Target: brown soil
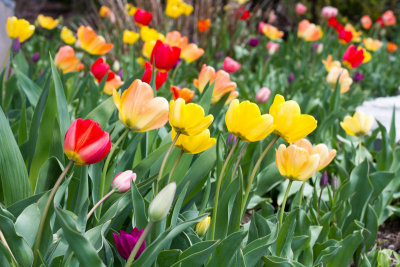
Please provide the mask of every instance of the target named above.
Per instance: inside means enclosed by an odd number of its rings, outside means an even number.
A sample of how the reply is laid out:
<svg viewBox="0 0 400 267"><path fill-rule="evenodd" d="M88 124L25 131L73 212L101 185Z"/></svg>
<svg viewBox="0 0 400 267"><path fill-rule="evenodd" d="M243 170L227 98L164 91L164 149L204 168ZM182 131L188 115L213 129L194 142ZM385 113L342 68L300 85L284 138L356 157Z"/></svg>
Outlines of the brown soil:
<svg viewBox="0 0 400 267"><path fill-rule="evenodd" d="M399 217L394 219L389 219L385 222L379 227L378 234L376 242L378 247L390 249L395 251L400 254L400 221Z"/></svg>

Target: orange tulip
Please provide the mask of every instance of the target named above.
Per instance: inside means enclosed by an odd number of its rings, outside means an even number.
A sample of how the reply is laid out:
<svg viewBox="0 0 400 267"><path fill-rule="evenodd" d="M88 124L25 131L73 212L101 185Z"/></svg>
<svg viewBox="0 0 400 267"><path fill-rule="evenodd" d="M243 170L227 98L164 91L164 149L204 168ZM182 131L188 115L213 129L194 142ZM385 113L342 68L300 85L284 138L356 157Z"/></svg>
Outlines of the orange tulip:
<svg viewBox="0 0 400 267"><path fill-rule="evenodd" d="M196 60L201 57L204 53L204 51L203 49L198 47L196 44L192 43L190 44L188 44L183 47L182 46L181 54L181 58L185 60L188 63L190 63Z"/></svg>
<svg viewBox="0 0 400 267"><path fill-rule="evenodd" d="M91 27L87 26L80 26L78 29L77 33L82 49L93 55L103 55L107 53L113 48L113 44L110 43L106 43L105 39L101 36L97 35L93 29Z"/></svg>
<svg viewBox="0 0 400 267"><path fill-rule="evenodd" d="M197 25L198 31L204 33L202 32L206 32L209 28L211 24L211 20L210 19L206 19L204 20L200 20Z"/></svg>
<svg viewBox="0 0 400 267"><path fill-rule="evenodd" d="M372 21L370 17L368 15L364 15L363 17L362 15L361 21L362 27L365 29L370 29L372 25Z"/></svg>
<svg viewBox="0 0 400 267"><path fill-rule="evenodd" d="M195 93L194 91L187 88L182 88L182 89L176 86L171 85L170 88L170 89L173 94L173 99L176 100L179 98L181 98L185 100L185 103L190 103L193 98Z"/></svg>
<svg viewBox="0 0 400 267"><path fill-rule="evenodd" d="M314 24L309 22L308 20L304 19L299 23L297 35L306 41L316 41L320 39L323 35L323 33L320 27L321 26L317 26Z"/></svg>
<svg viewBox="0 0 400 267"><path fill-rule="evenodd" d="M329 150L327 146L324 144L320 144L313 146L310 141L306 139L302 139L298 141L293 144L297 146L306 149L309 153L310 154L315 154L319 155L320 158L318 166L317 171L319 171L323 169L333 160L336 155L336 151L335 149Z"/></svg>
<svg viewBox="0 0 400 267"><path fill-rule="evenodd" d="M269 24L264 24L266 23L261 24L260 22L261 27L260 25L259 27L262 31L269 39L273 40L278 39L283 37L284 33L283 31L279 31L279 29Z"/></svg>
<svg viewBox="0 0 400 267"><path fill-rule="evenodd" d="M391 53L397 52L396 51L398 47L397 44L396 44L392 42L388 42L387 45L387 51Z"/></svg>
<svg viewBox="0 0 400 267"><path fill-rule="evenodd" d="M63 73L67 73L76 71L80 71L83 67L83 63L80 63L79 59L75 57L75 53L74 49L70 46L69 47L68 45L60 47L55 57L54 62L57 68L62 69Z"/></svg>
<svg viewBox="0 0 400 267"><path fill-rule="evenodd" d="M336 67L340 68L341 67L341 63L338 61L337 60L333 61L332 59L332 55L328 55L327 59L326 60L322 60L323 65L324 63L325 68L328 72L332 69L330 68Z"/></svg>

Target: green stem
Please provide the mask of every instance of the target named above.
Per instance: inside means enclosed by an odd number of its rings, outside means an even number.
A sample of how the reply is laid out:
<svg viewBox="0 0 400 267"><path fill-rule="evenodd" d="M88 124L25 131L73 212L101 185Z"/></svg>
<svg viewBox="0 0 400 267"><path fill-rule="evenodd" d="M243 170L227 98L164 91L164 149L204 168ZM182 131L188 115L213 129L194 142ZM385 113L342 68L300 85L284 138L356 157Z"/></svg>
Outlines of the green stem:
<svg viewBox="0 0 400 267"><path fill-rule="evenodd" d="M304 181L301 187L300 191L299 206L300 207L301 207L303 195L303 193L305 185L305 181Z"/></svg>
<svg viewBox="0 0 400 267"><path fill-rule="evenodd" d="M106 180L106 176L108 168L108 167L115 151L124 138L129 132L130 131L128 127L113 145L110 152L109 153L105 162L105 164L103 168L101 180L100 189L100 197L102 197L104 193L105 184ZM101 208L100 210L99 208L96 212L97 215L100 215Z"/></svg>
<svg viewBox="0 0 400 267"><path fill-rule="evenodd" d="M211 220L211 224L210 239L214 240L215 233L216 219L218 204L220 190L225 171L230 160L240 140L238 137L231 149L224 163L220 174L217 181L215 196L213 211Z"/></svg>
<svg viewBox="0 0 400 267"><path fill-rule="evenodd" d="M171 182L171 179L174 172L181 158L184 153L184 152L182 149L181 151L171 170L169 175L168 184Z"/></svg>
<svg viewBox="0 0 400 267"><path fill-rule="evenodd" d="M247 146L247 142L243 147L237 160L234 166L234 167L231 177L230 182L232 182L237 169L241 160L241 159L243 156Z"/></svg>
<svg viewBox="0 0 400 267"><path fill-rule="evenodd" d="M175 81L175 78L177 74L179 68L181 64L182 63L178 63L178 64L175 68L172 75L171 80L171 84L173 85Z"/></svg>
<svg viewBox="0 0 400 267"><path fill-rule="evenodd" d="M108 193L100 200L96 203L90 211L87 216L87 222L91 216L97 208L99 206L110 196L115 192L115 189L113 189Z"/></svg>
<svg viewBox="0 0 400 267"><path fill-rule="evenodd" d="M18 265L17 261L12 252L12 251L9 246L2 231L0 229L0 239L4 246L6 247L10 254L14 262L15 263L11 266L18 266Z"/></svg>
<svg viewBox="0 0 400 267"><path fill-rule="evenodd" d="M153 224L154 223L150 221L147 225L133 249L125 265L125 267L129 267L131 266L138 251L146 237L150 230Z"/></svg>
<svg viewBox="0 0 400 267"><path fill-rule="evenodd" d="M4 58L2 66L2 71L5 69L8 57L9 57L12 45L13 44L11 44L8 49Z"/></svg>
<svg viewBox="0 0 400 267"><path fill-rule="evenodd" d="M361 163L362 146L362 141L360 138L359 147L359 151L357 161L357 165L360 165Z"/></svg>
<svg viewBox="0 0 400 267"><path fill-rule="evenodd" d="M284 199L281 207L279 219L278 229L281 229L282 225L283 216L285 208L286 203L288 196L293 180L289 180L289 183L285 193Z"/></svg>
<svg viewBox="0 0 400 267"><path fill-rule="evenodd" d="M276 135L271 141L263 152L260 156L253 169L247 185L244 198L242 203L241 212L242 216L244 212L247 205L247 201L250 193L251 187L252 184L256 174L262 161L270 149L275 143L279 138L279 135Z"/></svg>
<svg viewBox="0 0 400 267"><path fill-rule="evenodd" d="M55 195L64 178L71 167L72 167L74 163L71 159L66 167L59 177L52 189L45 205L41 218L36 237L33 250L34 256L33 265L31 266L36 266L36 264L38 257L38 252L40 248L41 237L43 232L47 215L48 212L50 208L50 206L53 201Z"/></svg>
<svg viewBox="0 0 400 267"><path fill-rule="evenodd" d="M179 132L178 131L168 150L164 157L159 173L156 183L155 195L159 194L158 193L159 187L159 183L162 177L163 172L168 158L177 140L181 133Z"/></svg>

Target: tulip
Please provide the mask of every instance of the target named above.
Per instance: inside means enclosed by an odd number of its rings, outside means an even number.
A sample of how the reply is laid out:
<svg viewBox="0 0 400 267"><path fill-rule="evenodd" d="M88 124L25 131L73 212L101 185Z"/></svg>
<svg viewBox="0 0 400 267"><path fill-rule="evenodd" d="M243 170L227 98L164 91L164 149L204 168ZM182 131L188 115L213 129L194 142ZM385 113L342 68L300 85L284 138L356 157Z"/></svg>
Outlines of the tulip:
<svg viewBox="0 0 400 267"><path fill-rule="evenodd" d="M332 59L332 55L328 55L327 59L326 60L322 60L323 64L324 64L325 68L328 72L334 67L341 68L341 63L338 61L337 60L333 61Z"/></svg>
<svg viewBox="0 0 400 267"><path fill-rule="evenodd" d="M68 27L63 26L62 30L61 31L60 38L61 36L62 41L70 45L75 44L76 40L75 36L74 36L72 31L67 28Z"/></svg>
<svg viewBox="0 0 400 267"><path fill-rule="evenodd" d="M210 131L207 129L197 135L192 136L180 135L176 142L175 141L175 146L179 148L186 154L197 154L202 152L210 148L216 144L216 139L214 138L210 138ZM173 141L175 138L177 133L173 128L172 130L172 134L171 136Z"/></svg>
<svg viewBox="0 0 400 267"><path fill-rule="evenodd" d="M348 23L344 26L344 30L349 31L350 31L352 35L352 40L350 41L356 42L360 42L361 40L362 31L357 31L354 26Z"/></svg>
<svg viewBox="0 0 400 267"><path fill-rule="evenodd" d="M262 88L257 92L256 97L256 101L259 103L264 103L269 99L271 92L269 88L265 87Z"/></svg>
<svg viewBox="0 0 400 267"><path fill-rule="evenodd" d="M133 31L125 30L124 29L123 36L123 42L130 45L136 43L139 38L139 34Z"/></svg>
<svg viewBox="0 0 400 267"><path fill-rule="evenodd" d="M241 64L233 59L229 57L226 57L224 60L223 64L223 68L226 72L231 73L233 73L239 70L241 66Z"/></svg>
<svg viewBox="0 0 400 267"><path fill-rule="evenodd" d="M156 85L156 90L159 90L165 82L167 80L168 72L164 72L156 71L155 83ZM145 69L144 73L141 79L142 81L147 83L150 84L152 76L152 67L150 63L149 62L145 62L145 66L144 64Z"/></svg>
<svg viewBox="0 0 400 267"><path fill-rule="evenodd" d="M254 47L258 46L259 42L260 42L259 39L255 38L251 38L250 37L249 42L250 47Z"/></svg>
<svg viewBox="0 0 400 267"><path fill-rule="evenodd" d="M288 77L288 82L291 83L294 81L294 74L295 73L291 72Z"/></svg>
<svg viewBox="0 0 400 267"><path fill-rule="evenodd" d="M298 15L302 15L307 11L307 7L303 4L301 3L297 3L295 9L295 10Z"/></svg>
<svg viewBox="0 0 400 267"><path fill-rule="evenodd" d="M139 24L141 26L146 26L151 22L152 18L152 13L142 9L138 8L137 8L135 13L134 15L134 19L135 23Z"/></svg>
<svg viewBox="0 0 400 267"><path fill-rule="evenodd" d="M19 52L21 47L21 43L19 39L19 37L16 37L13 42L11 48L11 49L14 53L18 53Z"/></svg>
<svg viewBox="0 0 400 267"><path fill-rule="evenodd" d="M131 181L135 182L136 180L136 173L133 173L133 171L129 170L122 172L115 176L115 177L112 182L112 186L115 191L120 193L124 193L128 191L130 189L131 185Z"/></svg>
<svg viewBox="0 0 400 267"><path fill-rule="evenodd" d="M197 233L199 236L203 236L207 231L209 227L211 218L209 217L211 216L208 216L202 220L197 224L195 229Z"/></svg>
<svg viewBox="0 0 400 267"><path fill-rule="evenodd" d="M107 80L106 82L103 90L106 94L111 95L112 95L114 89L116 90L122 86L123 85L123 81L122 81L120 76L112 72L108 73L110 74L114 74L114 75L111 76L114 77L110 80Z"/></svg>
<svg viewBox="0 0 400 267"><path fill-rule="evenodd" d="M374 52L378 50L382 46L382 42L378 40L375 40L369 37L370 38L365 38L363 39L363 43L366 49L367 49Z"/></svg>
<svg viewBox="0 0 400 267"><path fill-rule="evenodd" d="M91 27L87 26L81 26L78 28L77 35L81 46L83 50L84 50L90 54L95 55L103 55L107 53L113 48L113 44L109 43L108 45L105 40L102 36L97 35Z"/></svg>
<svg viewBox="0 0 400 267"><path fill-rule="evenodd" d="M336 176L335 174L329 182L333 190L336 190L338 187L338 180Z"/></svg>
<svg viewBox="0 0 400 267"><path fill-rule="evenodd" d="M51 30L58 26L59 22L59 20L57 19L53 19L52 17L41 15L43 14L39 14L37 18L38 22L41 27L46 29Z"/></svg>
<svg viewBox="0 0 400 267"><path fill-rule="evenodd" d="M116 248L118 252L121 256L123 258L126 260L128 259L134 247L143 233L144 229L140 230L140 231L135 227L131 232L130 234L129 234L122 230L120 230L119 237L116 233L112 233L114 238ZM136 260L141 255L145 248L145 241L143 241L134 259Z"/></svg>
<svg viewBox="0 0 400 267"><path fill-rule="evenodd" d="M168 103L166 99L161 97L155 97L152 88L148 84L136 79L130 86L129 88L122 93L121 97L116 90L113 90L113 96L114 102L119 112L119 120L133 132L145 132L151 130L160 128L165 125L168 120Z"/></svg>
<svg viewBox="0 0 400 267"><path fill-rule="evenodd" d="M397 48L398 48L397 44L396 44L392 42L388 42L387 45L387 47L386 48L388 52L392 53L396 52Z"/></svg>
<svg viewBox="0 0 400 267"><path fill-rule="evenodd" d="M336 17L338 13L338 9L334 7L330 6L326 6L324 7L323 7L321 11L321 15L322 17L330 19L330 18L334 18Z"/></svg>
<svg viewBox="0 0 400 267"><path fill-rule="evenodd" d="M352 41L353 37L353 35L351 31L348 31L344 29L342 29L339 33L338 37L340 42L344 44L347 44Z"/></svg>
<svg viewBox="0 0 400 267"><path fill-rule="evenodd" d="M160 70L163 71L169 71L175 64L179 59L180 58L181 48L175 46L171 47L167 44L166 44L159 40L158 39L153 49L151 56L151 62L154 62L155 67Z"/></svg>
<svg viewBox="0 0 400 267"><path fill-rule="evenodd" d="M255 142L263 139L269 135L273 130L273 117L268 114L261 115L260 109L256 104L248 101L244 101L240 104L238 99L234 99L231 103L225 117L225 122L227 126L229 132L244 141Z"/></svg>
<svg viewBox="0 0 400 267"><path fill-rule="evenodd" d="M306 41L316 41L320 39L323 35L323 33L320 27L321 26L317 26L314 24L309 22L308 20L304 19L299 23L297 35Z"/></svg>
<svg viewBox="0 0 400 267"><path fill-rule="evenodd" d="M392 26L396 24L396 17L394 15L393 11L389 10L385 12L382 16L382 20L385 26Z"/></svg>
<svg viewBox="0 0 400 267"><path fill-rule="evenodd" d="M72 160L77 165L93 164L99 162L107 155L111 148L110 134L104 131L103 131L98 123L90 119L82 120L84 119L76 119L71 125L65 134L64 143L64 152L70 160Z"/></svg>
<svg viewBox="0 0 400 267"><path fill-rule="evenodd" d="M192 43L191 44L187 44L182 46L181 54L180 57L188 63L190 63L196 60L201 57L204 53L204 51L202 48L198 48L198 47L196 44Z"/></svg>
<svg viewBox="0 0 400 267"><path fill-rule="evenodd" d="M185 99L179 98L175 101L171 100L169 105L170 109L169 116L169 122L176 132L178 132L182 134L191 136L200 134L210 126L213 120L213 115L209 115L205 116L204 110L200 105L192 103L185 104Z"/></svg>
<svg viewBox="0 0 400 267"><path fill-rule="evenodd" d="M211 23L211 20L209 19L203 19L205 20L200 20L197 25L198 30L202 33L207 31L210 27Z"/></svg>
<svg viewBox="0 0 400 267"><path fill-rule="evenodd" d="M274 23L276 21L277 17L277 16L275 12L275 10L271 10L268 15L268 23Z"/></svg>
<svg viewBox="0 0 400 267"><path fill-rule="evenodd" d="M61 69L64 73L74 72L79 71L83 68L83 64L81 63L80 63L79 59L75 57L75 53L74 49L70 46L67 45L60 47L54 59L54 62L57 68Z"/></svg>
<svg viewBox="0 0 400 267"><path fill-rule="evenodd" d="M273 42L269 41L266 46L267 49L269 54L271 55L275 54L279 49L280 45L281 44Z"/></svg>
<svg viewBox="0 0 400 267"><path fill-rule="evenodd" d="M97 82L101 82L104 77L110 69L110 67L108 63L104 62L104 58L100 57L92 64L91 68L91 72L95 78ZM112 71L108 73L107 80L108 81L112 80L114 78L115 74Z"/></svg>
<svg viewBox="0 0 400 267"><path fill-rule="evenodd" d="M356 72L353 77L353 81L357 83L362 81L364 79L364 75L362 73L358 72Z"/></svg>
<svg viewBox="0 0 400 267"><path fill-rule="evenodd" d="M132 4L131 3L127 3L125 6L125 8L129 16L133 16L136 12L137 11L136 7Z"/></svg>
<svg viewBox="0 0 400 267"><path fill-rule="evenodd" d="M165 43L169 45L170 46L183 47L181 46L187 45L188 41L188 38L186 37L182 37L181 33L178 31L171 31L173 32L168 32L165 38Z"/></svg>
<svg viewBox="0 0 400 267"><path fill-rule="evenodd" d="M156 30L147 26L142 26L140 30L140 35L141 39L145 42L154 41L154 45L155 43L155 41L159 40L164 41L165 39L164 35L160 33ZM151 51L150 52L151 54Z"/></svg>
<svg viewBox="0 0 400 267"><path fill-rule="evenodd" d="M186 16L190 15L193 11L193 6L187 4L182 0L167 0L166 10L165 11L166 15L172 18L176 18L175 19L182 15L186 15Z"/></svg>
<svg viewBox="0 0 400 267"><path fill-rule="evenodd" d="M362 15L360 22L361 20L362 27L365 29L370 29L372 25L372 21L370 17L368 15L364 15L363 17Z"/></svg>
<svg viewBox="0 0 400 267"><path fill-rule="evenodd" d="M342 28L343 27L338 21L336 17L332 17L328 19L328 26L332 28L334 28L339 32L341 32L337 29L339 28Z"/></svg>
<svg viewBox="0 0 400 267"><path fill-rule="evenodd" d="M31 60L32 60L33 63L35 63L39 60L40 54L39 52L35 52L32 56Z"/></svg>
<svg viewBox="0 0 400 267"><path fill-rule="evenodd" d="M251 15L249 11L245 8L242 6L239 8L238 8L235 14L236 18L238 18L240 20L245 20L249 19Z"/></svg>
<svg viewBox="0 0 400 267"><path fill-rule="evenodd" d="M99 13L100 17L105 18L109 17L111 13L110 7L109 9L107 6L101 6L101 9L100 7Z"/></svg>
<svg viewBox="0 0 400 267"><path fill-rule="evenodd" d="M163 188L155 197L150 204L148 210L148 215L150 222L157 222L161 221L167 216L173 202L176 190L176 184L177 183L173 182Z"/></svg>
<svg viewBox="0 0 400 267"><path fill-rule="evenodd" d="M322 188L326 187L328 183L328 179L329 179L327 171L324 171L324 172L321 177L320 182L320 187Z"/></svg>
<svg viewBox="0 0 400 267"><path fill-rule="evenodd" d="M373 125L374 119L373 115L367 116L365 113L361 112L355 112L353 116L353 117L347 115L341 123L340 121L340 126L345 130L346 134L353 136L361 137L367 135L371 130Z"/></svg>
<svg viewBox="0 0 400 267"><path fill-rule="evenodd" d="M195 94L195 92L194 91L187 88L180 89L179 87L171 85L170 87L170 91L174 94L172 94L174 100L176 100L179 98L181 98L185 100L185 103L190 103L193 98Z"/></svg>
<svg viewBox="0 0 400 267"><path fill-rule="evenodd" d="M348 70L340 67L332 67L329 72L327 76L326 80L331 86L333 90L338 82L340 86L340 93L345 93L350 90L350 85L351 85L353 81L349 74Z"/></svg>
<svg viewBox="0 0 400 267"><path fill-rule="evenodd" d="M358 49L354 46L356 45L350 45L346 50L342 58L343 63L346 67L350 69L355 68L362 64L364 60L364 51L362 48Z"/></svg>
<svg viewBox="0 0 400 267"><path fill-rule="evenodd" d="M312 145L311 142L306 139L302 139L294 143L296 146L304 148L311 154L315 154L319 155L319 163L317 168L317 172L325 168L333 159L336 155L336 151L337 150L333 149L329 151L328 147L324 144L319 144L315 146Z"/></svg>
<svg viewBox="0 0 400 267"><path fill-rule="evenodd" d="M195 86L200 92L201 93L203 92L207 84L211 85L212 81L213 83L215 79L215 70L213 67L205 65L204 63L199 74L198 79L194 79L193 83Z"/></svg>
<svg viewBox="0 0 400 267"><path fill-rule="evenodd" d="M279 31L278 28L275 27L269 24L261 23L263 24L259 23L262 25L259 25L259 29L260 31L260 26L263 34L267 36L269 39L273 40L278 39L283 37L284 33L283 31Z"/></svg>
<svg viewBox="0 0 400 267"><path fill-rule="evenodd" d="M24 42L32 36L35 30L35 26L31 25L30 24L29 22L24 19L18 19L18 18L14 16L8 18L7 21L6 27L7 33L9 37L14 39L18 37L21 44L22 43Z"/></svg>

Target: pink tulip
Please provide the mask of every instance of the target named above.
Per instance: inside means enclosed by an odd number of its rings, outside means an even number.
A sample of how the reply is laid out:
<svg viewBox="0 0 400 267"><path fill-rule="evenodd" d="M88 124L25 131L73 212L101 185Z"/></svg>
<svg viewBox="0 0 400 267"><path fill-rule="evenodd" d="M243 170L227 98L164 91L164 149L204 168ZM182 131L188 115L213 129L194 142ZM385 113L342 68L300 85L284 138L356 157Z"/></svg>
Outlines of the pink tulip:
<svg viewBox="0 0 400 267"><path fill-rule="evenodd" d="M278 51L280 45L278 44L280 43L270 42L272 41L268 42L266 47L268 51L269 54L272 55Z"/></svg>
<svg viewBox="0 0 400 267"><path fill-rule="evenodd" d="M271 93L270 89L266 87L261 88L257 93L256 96L256 101L259 103L265 103L268 99Z"/></svg>
<svg viewBox="0 0 400 267"><path fill-rule="evenodd" d="M224 60L223 64L223 68L226 72L231 73L233 73L239 70L241 66L241 64L233 59L229 57L226 57Z"/></svg>
<svg viewBox="0 0 400 267"><path fill-rule="evenodd" d="M307 7L301 3L297 3L295 9L295 10L298 15L302 15L307 11Z"/></svg>
<svg viewBox="0 0 400 267"><path fill-rule="evenodd" d="M136 180L136 173L134 173L130 170L127 170L127 171L119 173L120 174L116 175L112 183L112 186L117 192L122 193L126 192L130 189L131 185L131 179L134 183Z"/></svg>
<svg viewBox="0 0 400 267"><path fill-rule="evenodd" d="M271 10L268 16L268 23L272 24L273 23L276 21L277 17L274 10Z"/></svg>
<svg viewBox="0 0 400 267"><path fill-rule="evenodd" d="M321 12L321 16L328 19L334 17L336 17L338 13L338 9L334 7L330 6L326 6L322 8Z"/></svg>

